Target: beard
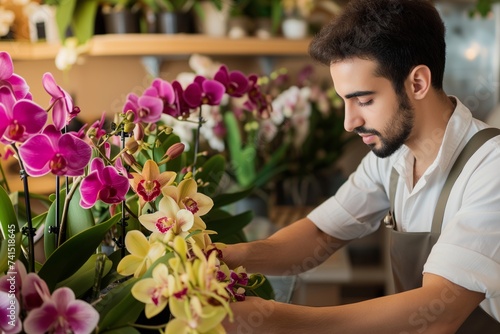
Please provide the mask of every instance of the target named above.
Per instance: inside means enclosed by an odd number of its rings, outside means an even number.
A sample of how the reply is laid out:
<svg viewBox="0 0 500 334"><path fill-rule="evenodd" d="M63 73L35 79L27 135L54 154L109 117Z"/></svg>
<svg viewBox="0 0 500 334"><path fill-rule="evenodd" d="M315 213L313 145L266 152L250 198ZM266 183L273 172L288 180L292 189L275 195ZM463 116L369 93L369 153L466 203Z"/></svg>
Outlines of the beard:
<svg viewBox="0 0 500 334"><path fill-rule="evenodd" d="M368 145L369 147L376 156L382 158L388 157L398 150L407 140L414 126L414 109L405 91L398 95L398 101L399 103L398 108L394 113L394 115L384 128L382 133L374 129L368 129L362 126L354 129L354 132L358 134L369 134L376 135L380 140L381 146L377 148L375 144Z"/></svg>

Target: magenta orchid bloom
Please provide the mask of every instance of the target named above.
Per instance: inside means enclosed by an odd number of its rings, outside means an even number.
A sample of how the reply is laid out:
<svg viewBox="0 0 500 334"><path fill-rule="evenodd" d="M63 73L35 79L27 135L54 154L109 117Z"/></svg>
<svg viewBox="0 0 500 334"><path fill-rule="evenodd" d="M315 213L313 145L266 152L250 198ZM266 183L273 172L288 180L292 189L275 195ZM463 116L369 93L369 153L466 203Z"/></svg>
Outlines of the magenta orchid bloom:
<svg viewBox="0 0 500 334"><path fill-rule="evenodd" d="M24 162L27 173L32 176L41 176L51 172L56 175L75 176L79 176L84 174L84 169L90 160L92 153L91 147L84 141L69 133L63 134L52 124L46 127L43 132L28 139L19 149L19 155Z"/></svg>
<svg viewBox="0 0 500 334"><path fill-rule="evenodd" d="M250 84L249 88L248 93L249 100L245 102L244 106L247 110L252 111L257 111L261 115L271 112L270 111L271 106L266 95L262 93L258 84L258 77L255 75L251 75L248 77Z"/></svg>
<svg viewBox="0 0 500 334"><path fill-rule="evenodd" d="M157 122L160 118L162 114L163 110L163 102L161 98L153 96L147 95L138 96L133 93L127 95L127 100L123 108L123 113L127 114L130 110L135 114L134 121L136 123L142 122L149 123L153 123Z"/></svg>
<svg viewBox="0 0 500 334"><path fill-rule="evenodd" d="M80 205L84 208L90 208L95 204L98 199L108 204L116 204L123 201L130 187L128 178L125 176L120 174L116 168L112 166L106 166L101 158L94 158L91 163L90 172L88 176L82 181L80 188L81 198Z"/></svg>
<svg viewBox="0 0 500 334"><path fill-rule="evenodd" d="M214 76L214 80L218 81L224 85L227 94L234 97L241 97L248 91L249 87L249 80L242 72L237 70L229 72L227 67L223 64L219 69Z"/></svg>
<svg viewBox="0 0 500 334"><path fill-rule="evenodd" d="M101 115L101 119L99 121L95 121L90 127L88 133L92 133L92 136L96 138L97 139L99 139L106 134L106 130L104 128L105 123L105 119L106 113L104 113Z"/></svg>
<svg viewBox="0 0 500 334"><path fill-rule="evenodd" d="M176 97L174 89L171 83L161 79L157 78L152 83L150 87L145 91L143 95L155 97L161 99L163 103L163 108L162 113L169 115L174 114L177 110L175 103L175 99Z"/></svg>
<svg viewBox="0 0 500 334"><path fill-rule="evenodd" d="M175 117L180 117L185 119L189 117L190 113L190 108L184 96L184 91L181 84L177 81L173 81L172 86L174 90L176 99L175 98L175 102L176 108L175 108L171 110L167 111L167 114L172 116Z"/></svg>
<svg viewBox="0 0 500 334"><path fill-rule="evenodd" d="M187 103L191 108L195 108L199 107L204 104L211 105L219 105L225 92L225 88L223 84L215 80L207 79L201 76L196 76L193 83L189 84L184 93L184 98Z"/></svg>
<svg viewBox="0 0 500 334"><path fill-rule="evenodd" d="M31 99L31 95L29 93L29 87L24 79L13 72L14 69L12 60L10 56L7 52L0 52L0 87L8 87L10 91L14 94L16 100L27 98L27 99Z"/></svg>
<svg viewBox="0 0 500 334"><path fill-rule="evenodd" d="M31 136L41 131L47 120L47 112L42 108L32 101L27 99L15 100L15 96L4 87L0 87L0 139L3 143L8 144L15 142L23 142Z"/></svg>
<svg viewBox="0 0 500 334"><path fill-rule="evenodd" d="M80 109L74 107L72 98L65 90L58 86L52 74L48 72L43 75L42 82L43 86L46 91L51 97L50 104L53 105L52 114L53 118L53 122L56 128L60 130L72 120L79 113Z"/></svg>
<svg viewBox="0 0 500 334"><path fill-rule="evenodd" d="M99 318L99 313L89 304L81 300L77 300L72 290L66 287L62 287L54 291L51 297L46 299L42 306L30 312L24 322L24 328L27 333L63 333L86 334L90 333L96 328Z"/></svg>

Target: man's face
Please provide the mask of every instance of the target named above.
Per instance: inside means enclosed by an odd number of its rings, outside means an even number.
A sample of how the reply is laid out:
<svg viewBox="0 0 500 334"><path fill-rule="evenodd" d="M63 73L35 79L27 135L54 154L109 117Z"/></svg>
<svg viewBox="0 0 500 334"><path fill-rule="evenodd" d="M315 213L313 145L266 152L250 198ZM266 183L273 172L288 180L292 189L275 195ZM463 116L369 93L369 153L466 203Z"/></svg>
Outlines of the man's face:
<svg viewBox="0 0 500 334"><path fill-rule="evenodd" d="M376 68L376 62L355 58L333 64L329 69L337 92L345 101L345 115L344 126L347 131L356 133L361 136L363 140L378 157L388 157L401 147L408 138L413 128L414 110L405 91L400 97L396 94L392 85L388 79L374 75Z"/></svg>

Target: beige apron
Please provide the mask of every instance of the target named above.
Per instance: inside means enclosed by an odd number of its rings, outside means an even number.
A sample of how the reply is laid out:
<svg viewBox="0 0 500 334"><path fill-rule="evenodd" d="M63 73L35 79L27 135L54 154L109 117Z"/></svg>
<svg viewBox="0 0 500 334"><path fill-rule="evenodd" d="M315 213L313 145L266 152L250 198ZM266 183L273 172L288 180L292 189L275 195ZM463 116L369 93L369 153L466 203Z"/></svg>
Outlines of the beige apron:
<svg viewBox="0 0 500 334"><path fill-rule="evenodd" d="M399 176L396 171L392 169L389 193L389 197L391 204L391 210L382 223L391 228L390 247L391 262L396 292L406 291L422 286L422 277L423 267L433 246L439 237L446 203L454 183L470 156L485 142L496 135L500 135L500 129L494 128L488 128L480 131L472 137L458 157L451 170L441 192L434 214L431 232L405 232L397 231L394 214L394 201L397 183ZM478 306L460 327L457 333L466 334L500 334L500 323Z"/></svg>

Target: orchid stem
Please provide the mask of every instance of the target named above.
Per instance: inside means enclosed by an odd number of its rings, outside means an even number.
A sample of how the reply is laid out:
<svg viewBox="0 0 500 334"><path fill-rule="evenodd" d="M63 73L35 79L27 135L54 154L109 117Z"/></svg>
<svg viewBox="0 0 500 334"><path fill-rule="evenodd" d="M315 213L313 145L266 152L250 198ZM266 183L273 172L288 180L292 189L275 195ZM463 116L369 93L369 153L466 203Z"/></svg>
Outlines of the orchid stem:
<svg viewBox="0 0 500 334"><path fill-rule="evenodd" d="M203 123L202 110L202 106L200 106L200 109L198 121L198 126L195 137L194 156L192 171L194 177L196 170L196 166L199 148L200 134L201 128Z"/></svg>
<svg viewBox="0 0 500 334"><path fill-rule="evenodd" d="M121 204L121 221L120 223L122 231L122 239L120 244L121 252L121 257L124 258L126 254L125 241L127 222L128 217L126 215L126 204L124 199ZM126 149L125 148L125 142L126 138L128 135L124 130L122 124L120 133L122 150Z"/></svg>
<svg viewBox="0 0 500 334"><path fill-rule="evenodd" d="M28 239L28 272L35 272L35 265L34 242L34 238L36 230L33 227L31 212L30 198L29 191L28 179L28 175L24 167L24 163L20 157L16 146L12 143L12 147L16 153L19 161L20 169L20 177L22 181L25 195L26 217L28 227L23 229L23 234L27 235Z"/></svg>
<svg viewBox="0 0 500 334"><path fill-rule="evenodd" d="M49 233L54 233L55 235L54 242L55 240L55 246L57 249L59 236L60 222L60 179L58 175L56 175L56 180L55 197L56 195L55 204L55 212L56 210L55 217L55 225L52 231L49 227Z"/></svg>
<svg viewBox="0 0 500 334"><path fill-rule="evenodd" d="M65 200L60 222L58 239L57 244L58 248L65 240L66 234L67 211L68 213L69 204L74 193L78 187L77 187L83 178L81 177L77 177L73 183L73 185L67 195L65 199Z"/></svg>

